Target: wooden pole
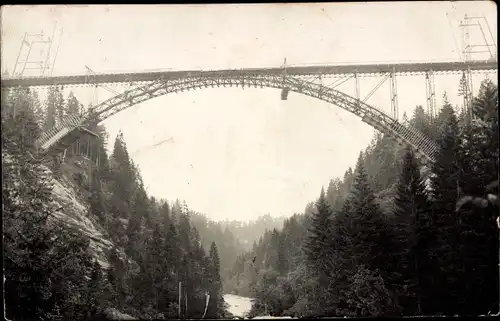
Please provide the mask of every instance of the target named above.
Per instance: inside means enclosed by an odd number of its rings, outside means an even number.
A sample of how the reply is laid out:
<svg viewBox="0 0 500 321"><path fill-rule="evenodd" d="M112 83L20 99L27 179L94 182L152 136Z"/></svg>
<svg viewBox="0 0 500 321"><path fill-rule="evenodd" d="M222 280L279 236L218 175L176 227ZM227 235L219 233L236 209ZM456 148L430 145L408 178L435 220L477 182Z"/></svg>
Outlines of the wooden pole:
<svg viewBox="0 0 500 321"><path fill-rule="evenodd" d="M210 299L210 295L207 291L206 296L206 304L204 314L203 314L202 318L203 320L207 312L209 301Z"/></svg>
<svg viewBox="0 0 500 321"><path fill-rule="evenodd" d="M92 161L90 145L90 137L89 135L87 150L88 154L87 155L89 158L89 192L91 192L92 186Z"/></svg>
<svg viewBox="0 0 500 321"><path fill-rule="evenodd" d="M182 283L183 282L179 281L179 291L178 308L178 318L181 319L181 291Z"/></svg>

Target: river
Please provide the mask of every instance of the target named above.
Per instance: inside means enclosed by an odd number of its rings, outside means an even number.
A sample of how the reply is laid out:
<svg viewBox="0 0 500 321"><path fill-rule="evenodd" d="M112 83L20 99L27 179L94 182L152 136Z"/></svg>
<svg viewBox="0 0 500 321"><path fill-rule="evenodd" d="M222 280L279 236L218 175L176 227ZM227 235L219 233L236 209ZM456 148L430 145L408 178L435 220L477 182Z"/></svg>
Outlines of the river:
<svg viewBox="0 0 500 321"><path fill-rule="evenodd" d="M251 308L252 303L251 302L251 298L239 296L240 295L229 294L225 294L224 297L225 302L229 305L228 311L237 317L245 317L250 310Z"/></svg>
<svg viewBox="0 0 500 321"><path fill-rule="evenodd" d="M230 294L225 294L224 297L225 302L229 305L228 309L230 313L231 313L236 317L240 317L245 318L250 310L252 305L251 298ZM292 317L281 317L261 316L257 316L252 319L263 319L261 318L270 319L288 319Z"/></svg>

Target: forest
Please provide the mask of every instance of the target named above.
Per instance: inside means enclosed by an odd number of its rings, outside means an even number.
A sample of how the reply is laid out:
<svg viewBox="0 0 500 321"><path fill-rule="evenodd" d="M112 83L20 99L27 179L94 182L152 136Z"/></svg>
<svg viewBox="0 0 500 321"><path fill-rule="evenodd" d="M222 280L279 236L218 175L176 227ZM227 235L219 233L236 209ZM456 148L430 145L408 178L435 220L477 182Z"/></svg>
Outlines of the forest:
<svg viewBox="0 0 500 321"><path fill-rule="evenodd" d="M492 81L484 80L473 102L472 115L446 101L435 118L418 105L411 117L403 119L439 143L440 153L434 164L425 164L407 147L398 145L392 137L377 132L368 148L360 153L356 166L348 169L342 179L334 178L304 210L285 219L262 215L257 221L244 223L235 221L215 222L192 210L181 200L156 199L147 194L139 169L129 154L122 133L115 138L109 157L107 153L108 136L104 127L97 124L88 129L97 134L96 139L82 138L61 154L48 159L39 157L35 142L42 132L58 123L68 114L81 114L87 110L71 92L66 98L59 87L50 87L43 103L36 92L25 89L2 91L2 207L4 226L5 304L8 318L16 320L85 320L104 316L110 309L138 318L230 318L222 297L225 292L254 298L251 315L313 316L479 315L498 311L498 206L495 202L478 201L457 207L457 202L467 196L486 198L487 194L498 195L498 175L498 88ZM100 224L114 246L106 255L110 266L106 269L90 252L88 239L78 230L55 218L54 213L63 210L54 205L52 179L70 178L88 205L88 216ZM83 160L91 166L88 172L74 171L69 160Z"/></svg>
<svg viewBox="0 0 500 321"><path fill-rule="evenodd" d="M36 90L6 90L2 92L2 193L4 226L5 290L7 318L18 320L55 320L64 319L87 320L92 317L103 316L111 310L138 318L217 318L228 316L223 299L223 283L221 277L232 264L237 254L244 250L226 225L208 220L204 215L190 210L184 202L160 200L148 196L138 168L130 157L122 133L116 137L110 157L106 153L107 136L104 126L93 126L90 130L97 134L97 139L82 138L69 147L64 154L48 158L39 158L35 143L41 132L60 122L68 114L81 113L86 110L71 92L65 100L61 88L50 87L45 101L41 102ZM56 219L55 212L63 210L54 205L52 178L60 179L69 177L74 184L80 197L86 201L88 212L84 214L99 223L114 246L107 254L110 267L106 268L98 262L89 249L89 242L78 229ZM74 164L91 163L90 170L78 171Z"/></svg>
<svg viewBox="0 0 500 321"><path fill-rule="evenodd" d="M440 151L435 163L430 166L417 159L412 150L398 144L391 137L378 133L365 151L361 151L355 169L349 168L342 179L332 179L326 189L321 189L317 200L307 205L304 213L296 214L286 220L282 228L266 232L252 249L239 256L232 270L231 277L239 292L255 298L250 316L265 315L309 317L320 316L339 316L362 317L368 316L465 315L474 316L497 313L499 304L499 232L496 220L498 216L498 159L499 155L498 108L498 87L489 80L484 80L473 102L471 113L449 103L446 92L438 116L432 117L420 106L416 107L411 119L403 119L439 143Z"/></svg>

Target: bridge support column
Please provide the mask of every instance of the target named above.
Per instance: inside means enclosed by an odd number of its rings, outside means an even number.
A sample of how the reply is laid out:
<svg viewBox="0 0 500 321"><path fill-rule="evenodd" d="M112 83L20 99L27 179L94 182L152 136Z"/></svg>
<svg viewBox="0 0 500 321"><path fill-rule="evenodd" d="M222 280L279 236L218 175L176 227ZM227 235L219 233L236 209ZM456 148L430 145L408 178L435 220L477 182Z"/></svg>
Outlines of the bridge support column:
<svg viewBox="0 0 500 321"><path fill-rule="evenodd" d="M355 93L358 105L360 104L360 97L359 80L357 70L354 74L355 84Z"/></svg>
<svg viewBox="0 0 500 321"><path fill-rule="evenodd" d="M282 81L282 85L281 100L287 100L289 89L286 85L286 78L287 74L286 63L286 58L284 58L283 70Z"/></svg>
<svg viewBox="0 0 500 321"><path fill-rule="evenodd" d="M435 97L435 90L434 75L432 71L428 71L427 73L426 71L426 89L427 107L427 111L431 120L433 120L435 116L435 106L436 102Z"/></svg>
<svg viewBox="0 0 500 321"><path fill-rule="evenodd" d="M391 102L392 114L393 118L398 119L398 106L397 87L397 83L396 76L394 68L393 70L390 74L390 88Z"/></svg>
<svg viewBox="0 0 500 321"><path fill-rule="evenodd" d="M466 74L466 84L467 98L468 100L466 106L466 110L469 122L470 121L472 121L473 117L473 109L472 111L473 105L473 88L472 73L470 67L471 66L468 66Z"/></svg>

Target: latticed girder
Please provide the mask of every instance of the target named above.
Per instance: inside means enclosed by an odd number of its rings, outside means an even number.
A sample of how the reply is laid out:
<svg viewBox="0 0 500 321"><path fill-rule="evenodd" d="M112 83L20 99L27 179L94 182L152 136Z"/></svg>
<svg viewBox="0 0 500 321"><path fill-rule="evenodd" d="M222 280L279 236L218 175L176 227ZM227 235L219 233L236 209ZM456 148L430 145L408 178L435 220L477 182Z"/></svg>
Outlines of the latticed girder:
<svg viewBox="0 0 500 321"><path fill-rule="evenodd" d="M134 88L111 98L96 106L92 109L91 113L103 120L125 109L150 99L170 93L194 89L210 87L224 87L229 86L254 87L287 88L291 91L299 93L325 101L338 106L360 117L364 122L381 131L394 137L399 141L409 145L421 156L433 162L439 147L430 139L411 126L402 124L384 112L357 99L339 91L316 83L292 77L284 77L280 75L265 75L242 73L238 75L231 75L227 76L201 72L201 73L184 78L171 79L161 78L156 81ZM50 139L63 130L52 130L52 134L44 135L45 148L50 148L47 142L55 144L58 139ZM78 126L92 123L96 119L89 114L79 119L78 124L74 128Z"/></svg>
<svg viewBox="0 0 500 321"><path fill-rule="evenodd" d="M59 123L48 130L42 133L41 137L37 141L39 147L43 150L50 148L55 143L66 134L70 132L82 124L85 119L77 115L69 114L64 117Z"/></svg>

